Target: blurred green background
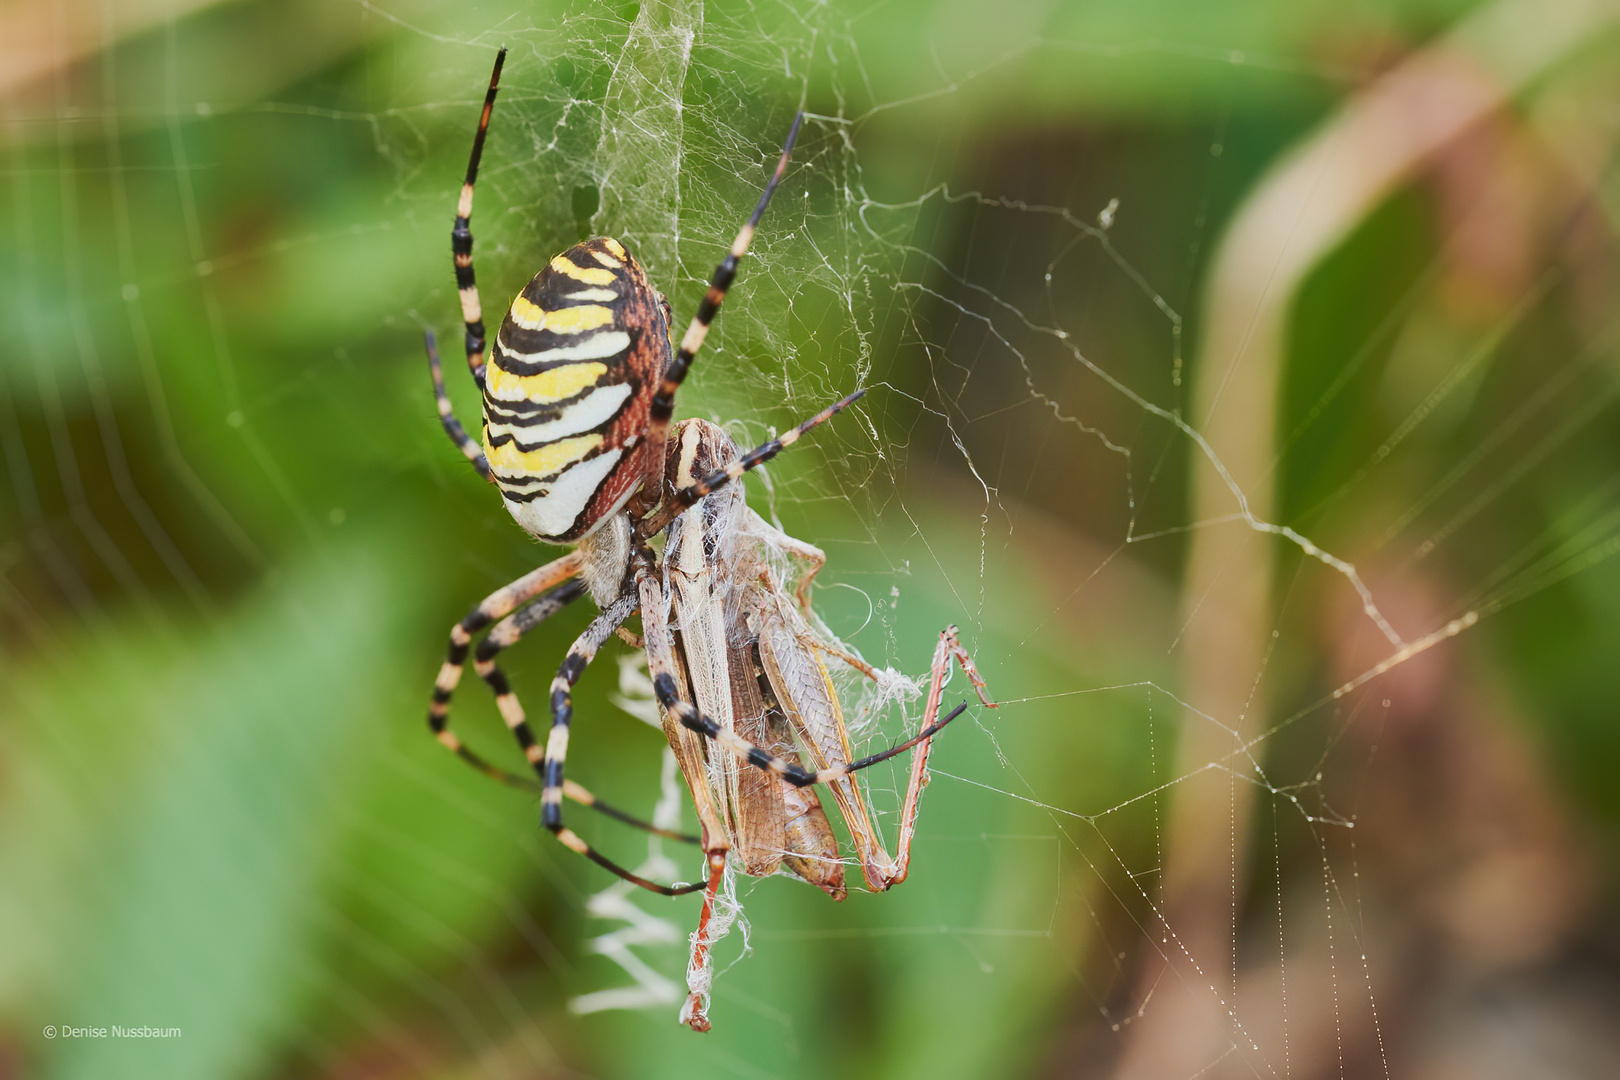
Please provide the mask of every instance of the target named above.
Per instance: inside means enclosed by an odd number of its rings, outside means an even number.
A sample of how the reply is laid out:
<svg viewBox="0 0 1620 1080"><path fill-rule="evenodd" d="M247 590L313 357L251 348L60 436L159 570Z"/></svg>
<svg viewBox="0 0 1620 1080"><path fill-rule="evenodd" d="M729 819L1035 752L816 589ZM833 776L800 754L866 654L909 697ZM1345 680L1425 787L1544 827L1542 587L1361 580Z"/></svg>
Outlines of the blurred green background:
<svg viewBox="0 0 1620 1080"><path fill-rule="evenodd" d="M14 0L0 11L0 875L0 1077L1063 1076L1603 1076L1620 1070L1616 862L1620 799L1620 417L1615 325L1620 16L1611 4L1040 2L555 4ZM678 407L756 442L863 384L863 403L749 482L753 505L831 556L814 599L833 630L875 662L924 673L938 628L957 622L1001 709L972 711L939 742L909 881L838 905L794 881L743 882L751 954L727 939L707 1037L676 1025L677 1002L578 1016L569 1001L633 981L590 943L625 924L586 913L609 877L541 832L535 801L474 776L430 739L422 719L448 626L482 596L556 553L529 542L439 432L421 353L422 330L459 337L447 233L489 63L511 48L473 214L478 273L490 321L546 257L595 232L629 243L685 323L799 107L810 114L791 170ZM1467 94L1490 106L1366 194L1326 241L1304 241L1355 170L1324 169L1235 281L1287 309L1270 368L1216 345L1215 323L1260 324L1219 299L1234 220L1275 205L1273 179L1382 93L1367 162ZM569 772L611 801L647 814L658 792L660 738L610 702L624 645L612 644L582 682ZM1468 617L1462 632L1335 697L1394 656L1343 575L1243 523L1192 432L1209 440L1257 508L1355 567L1405 643ZM584 610L533 633L505 665L534 714ZM696 903L634 896L673 935L634 954L679 985ZM491 701L474 679L456 699L465 736L513 761ZM119 1024L181 1029L172 1038L45 1037L44 1030ZM1432 98L1399 81L1405 63L1460 57ZM634 864L642 837L573 815L590 839ZM890 836L903 772L870 779ZM1221 880L1205 888L1174 884L1201 851ZM452 362L451 395L470 422L476 395ZM1224 668L1244 692L1227 702L1199 680ZM864 737L878 747L905 727L894 713Z"/></svg>

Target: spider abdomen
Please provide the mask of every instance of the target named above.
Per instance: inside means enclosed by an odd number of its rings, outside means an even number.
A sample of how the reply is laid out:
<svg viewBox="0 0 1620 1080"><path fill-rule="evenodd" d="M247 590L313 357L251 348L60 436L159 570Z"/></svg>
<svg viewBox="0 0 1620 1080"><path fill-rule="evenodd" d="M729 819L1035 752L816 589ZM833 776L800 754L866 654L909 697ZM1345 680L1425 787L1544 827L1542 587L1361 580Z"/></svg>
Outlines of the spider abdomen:
<svg viewBox="0 0 1620 1080"><path fill-rule="evenodd" d="M572 542L591 532L626 502L642 475L639 450L656 386L672 354L663 302L632 255L615 239L595 237L550 260L513 301L495 338L485 373L483 446L494 479L512 516L532 535L549 542Z"/></svg>

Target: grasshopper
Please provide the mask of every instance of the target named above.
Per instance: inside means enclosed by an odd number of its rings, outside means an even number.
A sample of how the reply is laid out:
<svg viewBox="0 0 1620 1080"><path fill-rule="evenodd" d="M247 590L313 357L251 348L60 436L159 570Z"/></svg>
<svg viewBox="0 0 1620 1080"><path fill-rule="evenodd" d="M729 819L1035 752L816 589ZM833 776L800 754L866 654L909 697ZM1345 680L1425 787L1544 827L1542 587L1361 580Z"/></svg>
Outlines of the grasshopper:
<svg viewBox="0 0 1620 1080"><path fill-rule="evenodd" d="M965 703L939 722L940 700L954 658L985 705L995 707L953 625L942 632L933 658L929 689L917 736L886 753L856 762L843 709L826 661L844 662L875 681L880 674L821 630L808 601L810 583L826 561L822 551L775 528L747 505L741 484L713 491L670 523L660 566L662 588L642 590L643 633L651 668L669 667L679 697L731 735L802 771L823 777L848 830L864 882L872 891L884 891L906 879L933 732L965 710ZM755 878L781 872L806 880L839 902L847 895L843 860L817 789L726 748L724 739L695 730L678 709L665 709L663 726L695 805L711 870L689 964L689 994L680 1018L697 1030L706 1030L716 896L724 865ZM726 469L740 457L737 446L721 427L704 420L685 420L677 426L666 465L670 487L680 491ZM911 752L910 780L903 800L896 853L891 857L872 818L856 769L909 748ZM802 566L791 596L784 567Z"/></svg>

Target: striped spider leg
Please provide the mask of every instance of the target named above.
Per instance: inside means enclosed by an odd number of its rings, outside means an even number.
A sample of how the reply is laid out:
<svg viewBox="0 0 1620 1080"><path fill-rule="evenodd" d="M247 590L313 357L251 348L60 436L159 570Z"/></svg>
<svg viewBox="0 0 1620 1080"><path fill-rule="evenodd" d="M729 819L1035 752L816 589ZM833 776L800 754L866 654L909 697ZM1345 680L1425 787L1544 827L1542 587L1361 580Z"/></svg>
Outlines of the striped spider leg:
<svg viewBox="0 0 1620 1080"><path fill-rule="evenodd" d="M438 740L477 770L509 786L542 792L542 823L569 847L630 882L667 896L703 889L704 883L665 886L641 878L595 851L562 822L561 801L565 797L637 828L677 840L696 842L698 838L658 828L600 800L563 774L572 715L571 690L601 645L636 609L634 587L618 567L630 561L627 553L633 534L628 514L617 514L580 540L578 548L495 592L451 628L448 652L436 681L428 722ZM586 591L597 592L603 577L617 572L622 582L620 595L603 606L603 612L574 643L553 681L551 697L552 728L544 746L535 740L523 707L494 658ZM448 727L448 709L470 653L476 670L495 695L498 709L540 782L503 771L466 746ZM860 390L840 400L779 437L730 462L735 475L767 461L861 396ZM668 500L670 507L688 508L716 491L729 491L733 473L722 472L676 491ZM494 625L472 654L473 635ZM821 557L818 550L801 544L800 557ZM795 795L793 802L806 803L806 795Z"/></svg>
<svg viewBox="0 0 1620 1080"><path fill-rule="evenodd" d="M856 763L812 771L805 770L790 749L778 754L713 721L689 705L686 713L671 709L672 693L666 684L660 692L658 673L672 671L671 662L661 665L655 657L669 654L667 630L654 640L645 637L648 626L667 627L667 619L649 619L643 606L643 638L660 703L665 708L665 730L693 794L709 868L707 880L665 886L642 878L595 851L565 824L561 807L565 797L574 797L565 770L573 715L572 690L604 642L652 595L659 611L668 605L652 570L658 563L645 542L637 542L631 554L633 577L627 573L620 596L610 602L571 647L551 685L552 726L543 749L534 742L517 699L493 663L493 655L522 632L517 625L503 634L501 624L491 631L479 654L480 671L496 692L498 706L542 779L542 824L566 845L631 883L666 896L706 890L705 912L712 912L713 894L719 885L730 835L705 787L696 783L693 735L717 739L752 764L781 775L777 782L800 788L832 781L913 747L956 717L960 709L904 744ZM732 446L730 469L745 461L750 468L764 462L861 396L859 391L833 404L794 428L739 458ZM815 843L831 830L817 830L811 818L821 810L813 792L796 792L788 803L801 809L787 824L806 839L804 852L790 852L797 860L826 859L827 845ZM673 507L730 505L704 501L713 492L742 493L727 472L704 473L702 482L681 486L667 501ZM630 528L627 516L620 516L581 543L581 553L617 542L591 539ZM679 428L683 437L670 448L678 457L689 441L684 433L718 429L704 421L683 421ZM586 804L661 835L670 835L592 800ZM842 894L841 869L829 890ZM801 875L822 884L814 867ZM696 753L706 753L706 744L699 738ZM591 554L580 556L588 566ZM672 726L676 716L684 727Z"/></svg>
<svg viewBox="0 0 1620 1080"><path fill-rule="evenodd" d="M848 828L868 887L882 892L906 877L931 736L966 708L966 703L939 721L940 700L952 659L964 669L984 703L994 708L953 626L942 633L933 664L928 702L917 736L887 751L854 761L843 712L822 654L845 657L869 675L871 667L818 637L776 577L769 556L784 553L809 562L809 577L825 562L820 550L779 533L748 507L740 484L720 489L699 478L724 475L742 457L728 435L707 421L687 420L678 425L669 458L669 480L682 494L701 489L711 493L672 522L660 565L643 555L636 570L649 665L665 716L664 728L697 807L710 872L689 966L689 994L681 1019L697 1030L706 1030L716 896L727 862L751 877L783 871L808 881L839 901L847 894L838 847L814 784L827 784ZM898 855L890 857L869 812L856 771L909 749L912 753L911 779L903 805Z"/></svg>
<svg viewBox="0 0 1620 1080"><path fill-rule="evenodd" d="M522 708L505 675L494 660L498 653L520 640L523 635L582 595L586 585L576 577L581 559L577 550L540 568L489 596L451 629L447 656L436 680L429 712L429 725L438 741L481 773L508 786L535 793L543 792L543 751L534 740ZM449 707L469 655L474 633L494 624L473 655L475 670L495 694L497 707L537 775L528 778L502 770L466 745L449 727ZM569 780L562 786L565 797L629 825L674 840L696 843L697 837L659 828L600 800L583 786Z"/></svg>

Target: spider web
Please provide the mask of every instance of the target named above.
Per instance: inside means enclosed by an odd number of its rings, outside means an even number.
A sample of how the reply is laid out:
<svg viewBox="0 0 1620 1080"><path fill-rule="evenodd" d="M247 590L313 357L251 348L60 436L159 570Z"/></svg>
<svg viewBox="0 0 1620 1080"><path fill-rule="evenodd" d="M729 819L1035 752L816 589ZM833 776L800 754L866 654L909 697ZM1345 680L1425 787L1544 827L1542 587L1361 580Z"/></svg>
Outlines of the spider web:
<svg viewBox="0 0 1620 1080"><path fill-rule="evenodd" d="M1608 25L1577 3L1523 28L1521 4L1487 5L1411 55L1329 50L1277 30L1179 35L1020 6L993 20L945 6L754 2L538 11L372 3L285 16L314 42L292 75L203 63L258 31L251 8L161 17L88 10L85 35L57 8L50 38L83 62L7 96L7 311L0 436L7 467L0 548L7 740L0 834L7 947L0 956L0 1054L59 1075L826 1075L1248 1076L1599 1073L1620 1054L1603 1024L1620 984L1594 947L1600 865L1573 822L1600 798L1607 701L1620 523L1615 467L1613 79L1573 44ZM796 111L807 115L790 169L677 406L754 445L861 386L863 402L749 479L751 503L775 526L828 552L814 601L829 629L876 664L923 675L939 628L955 622L1000 708L972 709L938 741L910 878L892 893L837 904L789 879L734 883L746 927L721 948L706 1040L674 1025L695 907L624 890L539 831L534 801L463 773L418 727L444 628L474 601L550 555L528 543L436 431L416 342L426 326L452 341L456 306L443 237L489 61L511 48L472 218L484 308L493 317L544 257L590 234L619 236L686 320L759 189ZM668 822L685 796L617 677L611 645L582 683L570 773L617 805ZM573 611L502 658L533 718L582 614ZM888 698L851 711L867 751L901 737L917 706ZM457 729L496 752L504 736L482 686L457 694ZM36 1037L43 1024L180 1026L184 1038ZM631 864L644 839L571 810L570 822ZM869 776L879 824L892 838L905 772ZM653 840L647 872L689 877L700 859ZM450 388L465 422L474 399L463 377Z"/></svg>

